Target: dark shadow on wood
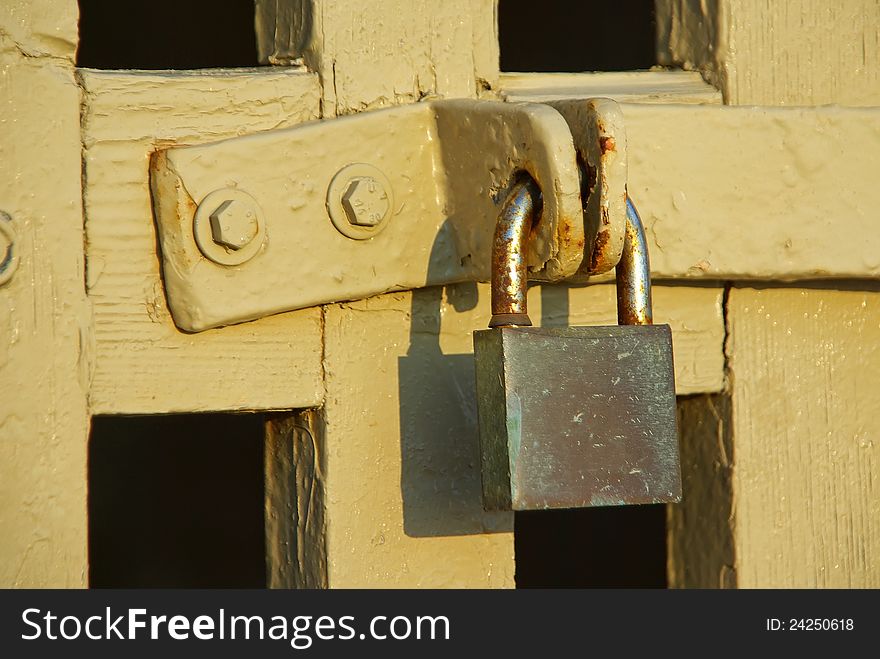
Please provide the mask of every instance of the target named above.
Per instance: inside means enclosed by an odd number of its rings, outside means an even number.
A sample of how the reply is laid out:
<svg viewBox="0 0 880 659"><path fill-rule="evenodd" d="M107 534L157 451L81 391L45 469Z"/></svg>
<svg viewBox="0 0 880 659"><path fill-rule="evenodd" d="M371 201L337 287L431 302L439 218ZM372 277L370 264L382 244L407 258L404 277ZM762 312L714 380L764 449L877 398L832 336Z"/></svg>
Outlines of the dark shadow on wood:
<svg viewBox="0 0 880 659"><path fill-rule="evenodd" d="M443 354L439 340L443 287L431 287L414 291L412 299L412 327L408 354L399 360L400 423L401 433L401 488L403 497L404 531L409 536L455 536L512 531L512 519L510 513L491 513L483 511L475 391L473 354ZM447 296L453 307L463 311L476 305L477 288L473 283L446 287Z"/></svg>
<svg viewBox="0 0 880 659"><path fill-rule="evenodd" d="M482 489L473 354L444 354L440 346L441 314L444 291L453 310L459 312L473 309L479 300L476 283L470 282L445 287L426 287L412 292L410 340L407 354L398 360L401 448L401 486L405 533L410 536L456 536L513 531L512 513L485 512L482 507ZM428 263L429 279L450 269L447 260L453 238L450 225L446 223L441 227L433 244Z"/></svg>

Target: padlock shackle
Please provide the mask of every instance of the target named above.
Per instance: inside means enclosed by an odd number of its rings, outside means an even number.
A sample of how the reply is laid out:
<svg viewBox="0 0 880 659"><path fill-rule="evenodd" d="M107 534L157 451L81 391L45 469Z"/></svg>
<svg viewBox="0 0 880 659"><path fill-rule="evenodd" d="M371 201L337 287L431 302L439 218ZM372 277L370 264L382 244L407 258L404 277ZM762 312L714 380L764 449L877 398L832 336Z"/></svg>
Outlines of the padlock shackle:
<svg viewBox="0 0 880 659"><path fill-rule="evenodd" d="M540 189L534 180L528 177L515 184L506 200L496 225L493 241L491 268L491 298L492 318L488 327L521 326L532 326L527 311L527 281L528 277L526 256L530 231L540 206L541 196Z"/></svg>
<svg viewBox="0 0 880 659"><path fill-rule="evenodd" d="M491 272L491 298L492 318L488 327L532 326L527 310L527 290L528 276L526 258L529 235L540 205L540 190L535 181L529 177L518 182L511 191L503 207L496 226L493 241ZM624 325L651 325L653 321L650 263L644 226L631 199L627 196L624 244L620 261L616 267L616 279L618 323Z"/></svg>
<svg viewBox="0 0 880 659"><path fill-rule="evenodd" d="M618 321L620 325L651 325L653 320L649 254L644 228L638 213L632 201L627 196L626 205L626 221L624 244L621 258L616 268L616 278Z"/></svg>

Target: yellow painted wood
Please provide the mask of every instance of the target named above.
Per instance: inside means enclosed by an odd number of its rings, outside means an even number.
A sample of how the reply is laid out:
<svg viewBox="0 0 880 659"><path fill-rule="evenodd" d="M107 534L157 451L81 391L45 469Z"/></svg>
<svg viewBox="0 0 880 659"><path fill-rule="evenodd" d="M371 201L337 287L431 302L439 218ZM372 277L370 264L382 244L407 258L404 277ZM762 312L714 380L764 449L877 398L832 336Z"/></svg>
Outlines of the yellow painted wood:
<svg viewBox="0 0 880 659"><path fill-rule="evenodd" d="M293 62L304 63L320 75L322 83L322 107L324 116L348 114L370 108L413 102L428 96L455 97L474 97L497 84L499 59L497 36L496 0L449 0L439 3L428 0L366 0L356 3L337 2L329 0L259 0L256 4L257 13L256 24L259 55L263 63L285 64Z"/></svg>
<svg viewBox="0 0 880 659"><path fill-rule="evenodd" d="M880 464L880 443L877 439L880 380L880 297L877 291L806 289L732 289L729 300L730 336L729 350L732 375L734 452L733 503L737 579L740 587L880 587L880 500L875 493Z"/></svg>
<svg viewBox="0 0 880 659"><path fill-rule="evenodd" d="M777 280L829 278L873 278L880 275L880 232L876 231L877 210L880 206L880 188L872 175L880 161L880 110L855 108L762 108L629 104L622 107L627 133L628 155L628 191L638 208L646 228L654 277Z"/></svg>
<svg viewBox="0 0 880 659"><path fill-rule="evenodd" d="M721 104L721 93L703 80L698 72L671 70L666 71L643 71L576 73L501 73L499 83L502 97L511 102L521 101L544 102L562 99L607 97L621 102L640 103Z"/></svg>
<svg viewBox="0 0 880 659"><path fill-rule="evenodd" d="M39 58L39 63L45 64L51 59L55 59L57 65L66 66L74 62L78 39L78 3L71 0L5 0L0 7L0 19L2 46L4 52L16 52L22 56L32 58Z"/></svg>
<svg viewBox="0 0 880 659"><path fill-rule="evenodd" d="M149 157L160 146L201 143L253 131L290 126L317 116L319 93L316 76L296 70L269 69L217 72L157 73L79 71L84 91L83 128L88 293L94 305L95 361L90 398L93 413L164 413L174 411L301 408L320 404L323 396L321 363L321 313L318 308L270 317L254 323L191 335L176 329L167 307L161 276L149 186Z"/></svg>
<svg viewBox="0 0 880 659"><path fill-rule="evenodd" d="M818 105L830 103L859 106L880 106L880 5L872 0L802 0L798 2L768 2L764 0L721 0L714 2L695 0L657 0L657 50L659 63L699 70L723 92L726 103L733 105Z"/></svg>
<svg viewBox="0 0 880 659"><path fill-rule="evenodd" d="M0 469L0 587L81 587L87 585L87 511L86 484L88 428L87 393L93 366L93 340L90 310L83 283L80 142L80 93L74 79L73 58L76 45L77 3L11 0L0 7L0 177L0 209L11 216L19 265L11 280L0 291Z"/></svg>
<svg viewBox="0 0 880 659"><path fill-rule="evenodd" d="M328 574L329 587L512 587L514 574L512 515L482 512L476 428L470 313L457 314L450 301L441 306L441 288L429 288L411 293L390 294L350 304L326 306L326 347L327 399L325 404L327 467L325 486L326 501ZM474 302L466 287L451 289L460 307ZM438 345L441 316L445 335Z"/></svg>

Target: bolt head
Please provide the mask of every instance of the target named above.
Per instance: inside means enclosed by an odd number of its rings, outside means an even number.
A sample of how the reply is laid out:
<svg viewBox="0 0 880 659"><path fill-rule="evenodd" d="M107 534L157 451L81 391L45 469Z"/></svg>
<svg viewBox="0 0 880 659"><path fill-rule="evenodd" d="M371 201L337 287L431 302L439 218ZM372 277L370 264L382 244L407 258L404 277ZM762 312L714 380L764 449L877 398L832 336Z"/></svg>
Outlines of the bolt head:
<svg viewBox="0 0 880 659"><path fill-rule="evenodd" d="M341 202L346 216L350 224L357 226L372 227L379 225L386 217L390 209L390 204L387 192L381 182L369 175L352 179L342 196Z"/></svg>
<svg viewBox="0 0 880 659"><path fill-rule="evenodd" d="M257 210L244 200L235 199L223 201L210 216L211 233L214 242L231 250L239 250L249 244L256 236L258 232Z"/></svg>

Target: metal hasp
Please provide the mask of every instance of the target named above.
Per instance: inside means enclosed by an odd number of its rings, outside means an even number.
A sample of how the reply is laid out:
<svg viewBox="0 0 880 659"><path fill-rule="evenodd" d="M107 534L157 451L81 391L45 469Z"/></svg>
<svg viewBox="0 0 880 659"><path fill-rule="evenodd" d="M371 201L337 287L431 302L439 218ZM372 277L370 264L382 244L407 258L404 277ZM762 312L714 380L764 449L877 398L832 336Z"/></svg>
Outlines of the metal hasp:
<svg viewBox="0 0 880 659"><path fill-rule="evenodd" d="M669 325L652 325L651 298L648 255L642 225L634 206L627 200L627 224L621 260L617 267L618 318L622 325L604 327L530 328L525 299L526 282L522 265L522 242L528 238L537 205L530 183L514 189L498 223L493 261L492 294L493 328L474 332L477 398L480 432L484 507L488 510L527 510L673 502L681 499L680 465L676 416L671 333Z"/></svg>
<svg viewBox="0 0 880 659"><path fill-rule="evenodd" d="M542 218L524 249L525 264L534 280L550 281L609 271L616 261L606 258L584 265L584 254L605 254L620 241L609 238L610 225L623 227L617 200L625 182L625 140L617 104L609 100L586 99L558 109L545 104L463 100L437 100L352 115L200 145L173 146L154 153L149 171L167 301L177 327L190 333L255 319L281 312L401 290L459 282L488 280L494 218L515 181L526 173L543 189ZM586 165L587 177L581 177L579 163Z"/></svg>

